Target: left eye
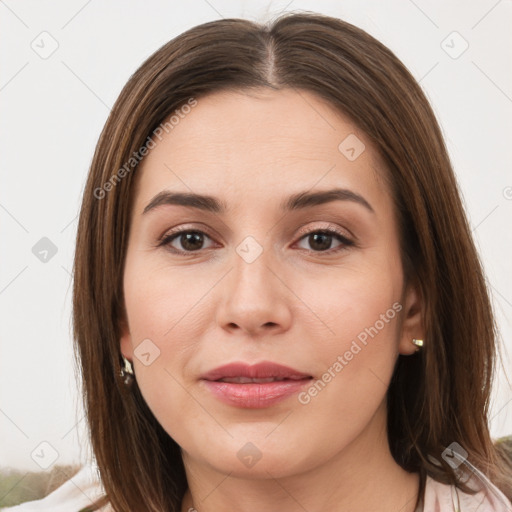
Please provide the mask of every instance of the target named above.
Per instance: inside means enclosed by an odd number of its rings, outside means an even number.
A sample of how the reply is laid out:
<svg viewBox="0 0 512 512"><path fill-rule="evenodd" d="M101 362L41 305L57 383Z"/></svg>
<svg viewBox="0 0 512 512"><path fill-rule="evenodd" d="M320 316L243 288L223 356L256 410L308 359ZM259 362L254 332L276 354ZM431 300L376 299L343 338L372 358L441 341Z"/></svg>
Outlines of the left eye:
<svg viewBox="0 0 512 512"><path fill-rule="evenodd" d="M206 233L198 230L183 230L166 235L157 246L168 246L171 251L180 254L193 253L205 248L203 246L204 242L204 238L211 239ZM312 247L317 247L311 252L336 252L354 244L353 242L336 231L323 229L309 232L302 236L298 241L306 240L310 243ZM334 249L330 247L334 238L341 244ZM171 245L176 239L180 244L182 248L177 248Z"/></svg>
<svg viewBox="0 0 512 512"><path fill-rule="evenodd" d="M322 230L312 231L303 236L300 240L306 240L313 246L315 246L319 249L312 252L336 252L354 244L353 242L334 230L327 230ZM333 250L330 246L334 238L341 244Z"/></svg>

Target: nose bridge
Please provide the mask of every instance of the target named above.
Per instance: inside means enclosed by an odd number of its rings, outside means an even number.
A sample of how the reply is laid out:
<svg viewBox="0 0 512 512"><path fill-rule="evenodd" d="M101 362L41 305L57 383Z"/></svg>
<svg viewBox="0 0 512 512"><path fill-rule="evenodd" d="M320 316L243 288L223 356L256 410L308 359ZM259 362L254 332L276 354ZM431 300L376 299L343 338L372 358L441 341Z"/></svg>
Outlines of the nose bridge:
<svg viewBox="0 0 512 512"><path fill-rule="evenodd" d="M252 286L257 286L261 294L261 285L265 286L269 284L269 274L272 274L271 269L272 252L269 242L268 236L265 242L260 238L259 240L252 235L247 235L235 248L235 255L234 260L235 272L233 277L235 285Z"/></svg>

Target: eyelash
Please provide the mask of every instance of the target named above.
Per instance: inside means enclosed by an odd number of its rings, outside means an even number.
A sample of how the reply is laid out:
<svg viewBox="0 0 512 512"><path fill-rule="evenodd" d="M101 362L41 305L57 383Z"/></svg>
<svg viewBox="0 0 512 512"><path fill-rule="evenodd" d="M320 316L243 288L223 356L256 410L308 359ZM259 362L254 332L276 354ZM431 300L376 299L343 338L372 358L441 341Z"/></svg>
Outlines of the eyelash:
<svg viewBox="0 0 512 512"><path fill-rule="evenodd" d="M320 234L332 236L338 240L342 245L337 248L332 249L328 249L324 251L318 251L302 249L317 254L333 254L355 245L353 241L348 239L344 235L337 231L332 229L316 229L304 233L298 240L298 242L313 234ZM197 229L183 229L166 234L157 245L157 247L166 246L166 248L175 254L182 255L191 255L199 253L201 249L194 251L183 251L170 246L171 242L178 238L181 235L188 233L193 233L203 235L211 239L211 237L206 233Z"/></svg>

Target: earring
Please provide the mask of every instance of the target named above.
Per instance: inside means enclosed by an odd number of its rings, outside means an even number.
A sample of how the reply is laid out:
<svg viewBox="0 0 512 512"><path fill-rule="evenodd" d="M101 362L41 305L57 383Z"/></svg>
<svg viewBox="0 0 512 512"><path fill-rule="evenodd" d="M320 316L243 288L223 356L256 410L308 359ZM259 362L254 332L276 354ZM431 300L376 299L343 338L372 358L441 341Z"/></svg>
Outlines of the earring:
<svg viewBox="0 0 512 512"><path fill-rule="evenodd" d="M121 370L120 372L120 376L122 377L124 385L128 388L131 388L132 385L134 380L134 374L131 362L123 356L122 356L124 364L124 366Z"/></svg>
<svg viewBox="0 0 512 512"><path fill-rule="evenodd" d="M412 342L415 346L416 344L416 352L420 350L423 346L423 340L419 339L412 339Z"/></svg>

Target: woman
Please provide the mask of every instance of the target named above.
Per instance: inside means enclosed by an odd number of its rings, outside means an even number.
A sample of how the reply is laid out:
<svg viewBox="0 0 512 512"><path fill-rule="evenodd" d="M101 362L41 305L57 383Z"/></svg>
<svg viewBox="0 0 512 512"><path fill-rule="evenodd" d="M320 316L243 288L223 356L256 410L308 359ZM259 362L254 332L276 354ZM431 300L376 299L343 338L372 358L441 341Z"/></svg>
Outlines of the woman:
<svg viewBox="0 0 512 512"><path fill-rule="evenodd" d="M267 27L237 18L211 22L190 29L161 48L136 71L119 96L99 140L86 185L78 228L74 280L74 334L82 372L86 410L94 454L106 495L96 509L122 511L334 510L427 511L511 510L512 475L491 440L488 425L488 408L497 347L495 327L485 281L439 126L421 88L394 54L364 31L338 19L316 14L293 14L280 17Z"/></svg>

